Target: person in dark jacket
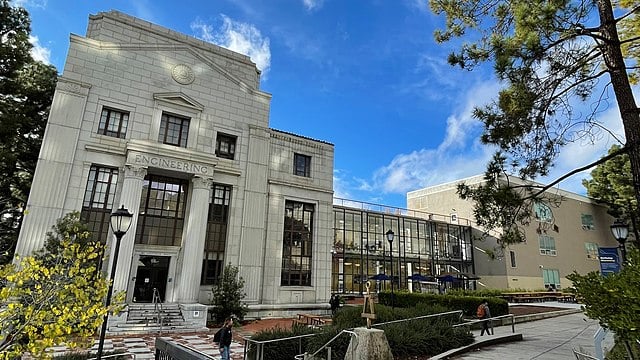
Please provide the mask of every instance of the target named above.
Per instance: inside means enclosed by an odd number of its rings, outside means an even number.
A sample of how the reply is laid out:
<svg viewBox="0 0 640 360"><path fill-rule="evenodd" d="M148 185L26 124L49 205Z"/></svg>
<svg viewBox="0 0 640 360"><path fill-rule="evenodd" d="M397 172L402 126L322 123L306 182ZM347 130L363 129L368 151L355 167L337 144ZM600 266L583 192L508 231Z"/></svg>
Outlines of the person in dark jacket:
<svg viewBox="0 0 640 360"><path fill-rule="evenodd" d="M233 319L230 317L225 320L223 325L222 332L220 339L219 346L222 360L230 360L230 347L232 339L232 333Z"/></svg>

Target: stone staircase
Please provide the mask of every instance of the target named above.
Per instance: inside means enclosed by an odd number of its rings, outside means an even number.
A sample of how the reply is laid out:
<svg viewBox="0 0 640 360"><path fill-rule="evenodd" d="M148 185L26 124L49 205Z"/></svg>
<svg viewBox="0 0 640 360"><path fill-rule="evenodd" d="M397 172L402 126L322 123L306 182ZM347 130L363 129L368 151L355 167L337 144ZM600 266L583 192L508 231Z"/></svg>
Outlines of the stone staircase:
<svg viewBox="0 0 640 360"><path fill-rule="evenodd" d="M126 314L126 320L115 321L110 324L109 329L109 334L113 335L124 334L142 334L159 333L186 332L199 330L200 328L185 321L180 308L180 304L170 303L157 304L157 311L155 305L151 303L133 303L127 305Z"/></svg>

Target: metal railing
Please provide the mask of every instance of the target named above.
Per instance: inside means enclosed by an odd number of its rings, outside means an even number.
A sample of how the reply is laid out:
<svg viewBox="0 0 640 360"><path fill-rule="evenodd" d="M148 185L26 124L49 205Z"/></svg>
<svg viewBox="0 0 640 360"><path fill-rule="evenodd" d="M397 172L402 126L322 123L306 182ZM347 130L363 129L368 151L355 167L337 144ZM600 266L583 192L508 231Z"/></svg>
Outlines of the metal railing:
<svg viewBox="0 0 640 360"><path fill-rule="evenodd" d="M379 323L373 324L372 327L380 327L386 325L405 322L424 319L429 318L445 316L450 315L454 315L454 314L458 315L458 321L461 321L463 314L463 310L457 310L441 313L427 315L404 319L388 321L389 322ZM455 327L456 325L452 326Z"/></svg>
<svg viewBox="0 0 640 360"><path fill-rule="evenodd" d="M163 329L163 315L162 317L163 311L162 304L158 289L154 287L153 290L152 302L154 306L154 310L155 314L156 322L160 326L159 333L161 336Z"/></svg>
<svg viewBox="0 0 640 360"><path fill-rule="evenodd" d="M344 329L336 335L325 344L312 354L311 353L310 357L313 358L321 351L326 348L327 350L327 360L331 360L331 347L327 346L330 344L344 333L352 334L351 335L351 336L356 338L356 342L358 337L358 336L354 331L346 329ZM297 355L294 358L297 360L304 360L307 355L309 355L309 354L305 352L305 353ZM355 350L355 345L354 348Z"/></svg>
<svg viewBox="0 0 640 360"><path fill-rule="evenodd" d="M196 360L213 359L215 358L202 352L176 343L171 342L159 337L155 341L155 360Z"/></svg>
<svg viewBox="0 0 640 360"><path fill-rule="evenodd" d="M505 318L509 318L511 319L511 323L512 333L515 333L515 315L511 314L506 314L508 315L496 316L498 317L493 317L486 319L482 319L468 320L460 324L457 324L452 327L469 326L477 323L481 323L485 321L489 321L489 326L492 330L493 333L493 331L494 326L493 325L493 321L496 320Z"/></svg>
<svg viewBox="0 0 640 360"><path fill-rule="evenodd" d="M309 337L315 336L318 334L304 334L306 335L301 335L283 338L267 340L262 341L254 340L248 338L244 338L244 355L243 359L246 360L250 351L252 346L255 345L256 347L256 356L254 360L264 360L264 346L267 344L298 339L298 354L302 353L302 339Z"/></svg>

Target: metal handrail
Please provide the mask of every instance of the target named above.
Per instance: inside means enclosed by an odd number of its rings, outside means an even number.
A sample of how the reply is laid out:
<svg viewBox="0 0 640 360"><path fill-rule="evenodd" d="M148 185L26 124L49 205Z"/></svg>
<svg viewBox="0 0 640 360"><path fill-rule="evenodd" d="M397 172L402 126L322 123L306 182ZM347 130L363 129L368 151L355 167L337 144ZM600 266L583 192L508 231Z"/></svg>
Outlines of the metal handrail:
<svg viewBox="0 0 640 360"><path fill-rule="evenodd" d="M390 324L397 323L405 322L415 320L423 319L427 318L443 316L448 315L458 314L460 320L464 312L461 310L454 310L456 311L451 311L442 313L434 314L427 315L404 319L388 321L389 322L379 323L373 324L372 327L377 327Z"/></svg>
<svg viewBox="0 0 640 360"><path fill-rule="evenodd" d="M162 313L163 311L162 304L158 289L154 287L153 292L152 301L154 305L154 310L156 317L156 323L159 324L160 328L159 333L161 336L163 329L163 324Z"/></svg>
<svg viewBox="0 0 640 360"><path fill-rule="evenodd" d="M246 360L251 344L249 343L254 343L257 347L257 353L256 360L263 360L264 352L264 344L296 339L301 339L307 337L315 336L318 334L308 334L304 335L301 335L290 337L275 339L261 341L253 340L252 339L243 337L244 343L244 355L243 359ZM372 327L384 326L390 324L435 317L458 314L458 321L460 321L463 315L463 310L456 310L442 313L420 316L412 318L396 320L382 323L373 324ZM353 333L353 327L348 329L344 329L326 344L312 355L316 355L318 351L324 348L344 332ZM301 345L300 343L300 352L302 352ZM296 358L300 356L305 354L299 354Z"/></svg>
<svg viewBox="0 0 640 360"><path fill-rule="evenodd" d="M299 340L299 352L302 352L301 346L302 348L301 340L302 338L311 337L319 334L306 334L304 335L299 335L290 337L274 339L260 341L251 339L243 336L244 344L244 355L243 359L246 360L252 342L256 345L257 349L257 353L256 360L264 360L264 345L270 343L278 342L283 341L297 339Z"/></svg>
<svg viewBox="0 0 640 360"><path fill-rule="evenodd" d="M467 326L489 320L491 328L493 328L493 320L495 320L505 318L511 318L511 323L512 333L515 333L515 315L513 314L507 314L501 316L493 317L485 319L477 319L465 321L464 323L455 325L453 327Z"/></svg>
<svg viewBox="0 0 640 360"><path fill-rule="evenodd" d="M343 330L331 339L325 344L312 354L311 355L312 358L322 350L326 348L329 344L335 340L344 333L348 333L355 337L357 341L358 336L354 331L347 329L343 329ZM307 353L303 354L304 355Z"/></svg>

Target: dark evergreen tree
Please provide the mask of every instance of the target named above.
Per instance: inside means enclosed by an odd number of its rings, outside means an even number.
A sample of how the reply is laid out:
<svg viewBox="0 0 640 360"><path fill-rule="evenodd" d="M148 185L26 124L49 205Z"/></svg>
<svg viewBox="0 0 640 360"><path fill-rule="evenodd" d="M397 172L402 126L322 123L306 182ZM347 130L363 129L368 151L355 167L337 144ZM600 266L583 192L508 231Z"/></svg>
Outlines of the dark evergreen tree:
<svg viewBox="0 0 640 360"><path fill-rule="evenodd" d="M246 295L244 292L244 279L240 277L238 268L228 263L224 268L222 277L220 279L218 284L213 287L211 304L216 306L211 311L216 323L222 324L227 317L234 316L242 321L248 310L247 306L242 301Z"/></svg>
<svg viewBox="0 0 640 360"><path fill-rule="evenodd" d="M625 222L630 225L630 231L634 238L636 243L636 247L640 248L639 244L640 238L638 234L638 225L640 221L638 217L638 204L635 197L632 176L631 178L630 162L627 154L622 154L596 166L591 173L591 179L582 182L586 189L589 196L599 202L606 204L609 208L609 212L612 216ZM620 146L614 144L609 151L609 154L620 151Z"/></svg>
<svg viewBox="0 0 640 360"><path fill-rule="evenodd" d="M10 262L14 251L41 144L56 83L57 73L54 67L35 60L29 55L32 46L29 42L30 20L27 11L23 8L12 6L8 0L0 0L0 175L0 239L0 264Z"/></svg>

